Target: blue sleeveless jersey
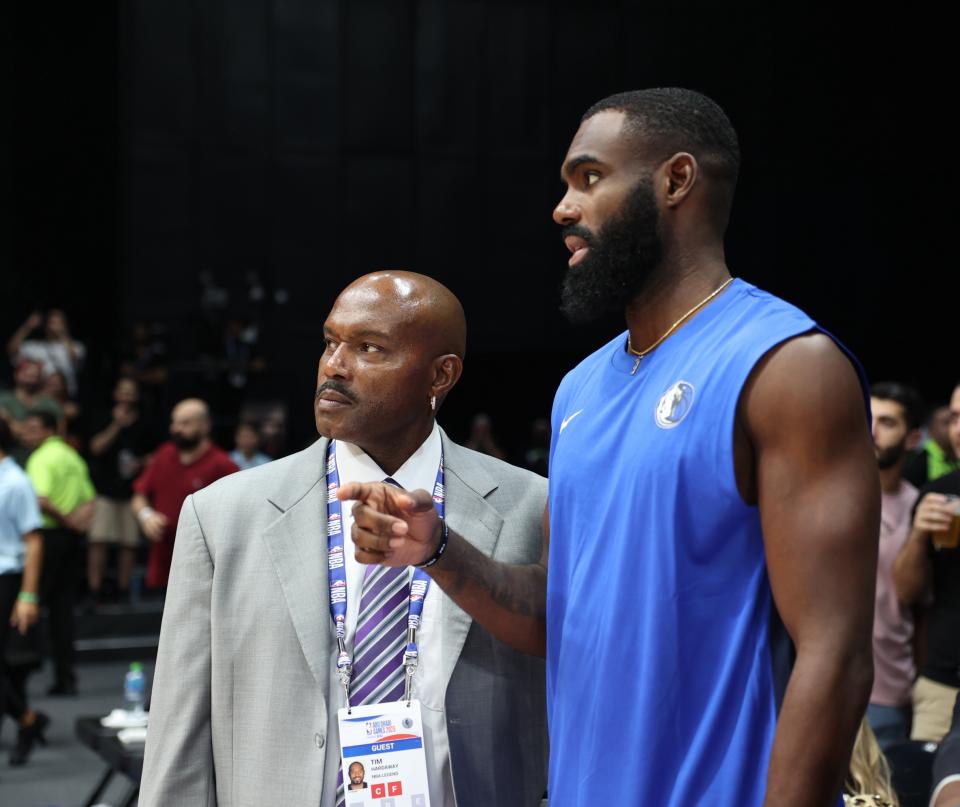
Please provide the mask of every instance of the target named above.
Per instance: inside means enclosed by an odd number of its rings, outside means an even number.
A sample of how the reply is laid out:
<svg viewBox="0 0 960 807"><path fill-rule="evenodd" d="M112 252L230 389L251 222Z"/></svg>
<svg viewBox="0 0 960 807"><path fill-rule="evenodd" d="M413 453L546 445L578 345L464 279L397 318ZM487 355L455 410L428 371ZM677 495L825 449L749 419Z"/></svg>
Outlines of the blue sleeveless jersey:
<svg viewBox="0 0 960 807"><path fill-rule="evenodd" d="M550 465L550 539L547 608L548 706L551 748L548 792L551 807L651 805L657 807L715 804L761 807L779 705L792 662L792 648L776 616L768 581L758 509L744 503L736 486L733 451L734 418L742 387L758 361L778 343L817 327L805 313L741 280L737 281L641 362L635 375L629 374L636 359L625 352L626 332L591 355L565 377L554 400Z"/></svg>

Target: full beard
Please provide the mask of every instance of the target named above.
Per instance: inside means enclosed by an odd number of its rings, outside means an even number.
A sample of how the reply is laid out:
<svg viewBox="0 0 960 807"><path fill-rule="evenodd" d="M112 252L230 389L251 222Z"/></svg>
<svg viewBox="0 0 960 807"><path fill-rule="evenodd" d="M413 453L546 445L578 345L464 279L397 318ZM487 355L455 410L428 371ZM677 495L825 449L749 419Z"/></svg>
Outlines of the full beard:
<svg viewBox="0 0 960 807"><path fill-rule="evenodd" d="M905 441L884 449L877 449L876 452L877 463L879 470L887 470L893 467L900 461L906 450Z"/></svg>
<svg viewBox="0 0 960 807"><path fill-rule="evenodd" d="M189 451L197 447L200 443L202 438L198 435L193 437L188 437L181 435L175 435L170 438L179 450Z"/></svg>
<svg viewBox="0 0 960 807"><path fill-rule="evenodd" d="M563 236L574 235L581 237L587 242L588 252L578 264L568 269L564 277L561 294L561 309L570 321L581 323L592 321L612 312L621 311L637 296L657 268L662 258L662 244L657 232L659 216L650 176L640 180L630 193L619 214L595 235L585 228L571 225L563 229Z"/></svg>

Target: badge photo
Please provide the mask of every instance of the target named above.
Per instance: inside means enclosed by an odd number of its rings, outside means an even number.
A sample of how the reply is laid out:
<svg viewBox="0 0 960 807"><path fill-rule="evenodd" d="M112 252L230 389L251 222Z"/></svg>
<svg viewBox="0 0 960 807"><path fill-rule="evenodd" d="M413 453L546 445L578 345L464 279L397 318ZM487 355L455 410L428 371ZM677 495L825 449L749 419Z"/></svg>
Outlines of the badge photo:
<svg viewBox="0 0 960 807"><path fill-rule="evenodd" d="M420 703L416 700L364 705L338 711L345 807L430 807Z"/></svg>

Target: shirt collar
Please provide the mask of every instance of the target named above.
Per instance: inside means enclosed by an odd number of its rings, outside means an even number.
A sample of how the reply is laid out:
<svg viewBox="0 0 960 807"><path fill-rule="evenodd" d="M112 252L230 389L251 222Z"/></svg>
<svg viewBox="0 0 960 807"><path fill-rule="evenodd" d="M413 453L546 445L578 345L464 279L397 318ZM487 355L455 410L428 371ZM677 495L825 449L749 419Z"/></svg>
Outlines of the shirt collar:
<svg viewBox="0 0 960 807"><path fill-rule="evenodd" d="M434 421L433 429L428 437L391 477L406 490L433 489L440 461L442 448L439 428ZM358 446L337 440L337 465L341 483L352 482L368 482L383 481L388 475Z"/></svg>

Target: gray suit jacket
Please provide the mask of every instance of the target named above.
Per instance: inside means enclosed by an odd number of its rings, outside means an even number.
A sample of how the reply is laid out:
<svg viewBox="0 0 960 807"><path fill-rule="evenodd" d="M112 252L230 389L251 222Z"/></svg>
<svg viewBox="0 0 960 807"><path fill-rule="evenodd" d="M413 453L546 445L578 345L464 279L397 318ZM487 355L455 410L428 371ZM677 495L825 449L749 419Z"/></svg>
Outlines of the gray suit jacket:
<svg viewBox="0 0 960 807"><path fill-rule="evenodd" d="M325 454L326 438L298 454L224 478L188 498L181 511L161 632L139 804L143 807L182 805L317 807L321 804L325 755L339 753L334 737L327 743L329 693L335 665L335 643L329 611L326 556ZM445 707L453 775L459 807L502 807L536 805L545 788L547 754L543 663L499 643L448 599L442 611L443 676L447 683ZM490 556L511 563L535 562L541 552L541 520L547 493L546 479L453 444L443 433L447 524Z"/></svg>

